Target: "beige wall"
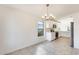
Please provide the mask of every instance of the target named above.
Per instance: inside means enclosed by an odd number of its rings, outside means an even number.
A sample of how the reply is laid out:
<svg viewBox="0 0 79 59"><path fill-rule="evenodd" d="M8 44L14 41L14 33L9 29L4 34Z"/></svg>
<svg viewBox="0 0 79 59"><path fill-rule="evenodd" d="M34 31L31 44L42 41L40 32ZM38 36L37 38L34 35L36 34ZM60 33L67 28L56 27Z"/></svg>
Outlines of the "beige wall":
<svg viewBox="0 0 79 59"><path fill-rule="evenodd" d="M39 42L44 41L44 37L43 37L40 39L37 38L37 26L36 28L37 24L37 21L41 20L30 15L26 15L28 14L24 12L16 9L10 8L4 6L0 6L0 54L5 54L10 52L14 52L12 51L22 48L27 47L31 45L35 44Z"/></svg>

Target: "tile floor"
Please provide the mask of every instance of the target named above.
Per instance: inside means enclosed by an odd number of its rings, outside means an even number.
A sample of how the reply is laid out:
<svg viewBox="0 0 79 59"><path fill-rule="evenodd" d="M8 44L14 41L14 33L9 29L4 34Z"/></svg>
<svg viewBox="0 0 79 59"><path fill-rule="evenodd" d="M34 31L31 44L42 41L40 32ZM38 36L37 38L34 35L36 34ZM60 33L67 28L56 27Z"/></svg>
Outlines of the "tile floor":
<svg viewBox="0 0 79 59"><path fill-rule="evenodd" d="M7 54L8 55L78 55L79 53L79 49L77 49L70 47L71 44L69 43L71 43L69 38L67 38L63 37L65 38L60 38L54 41L49 42L47 41L33 46L26 48L21 49L11 53Z"/></svg>

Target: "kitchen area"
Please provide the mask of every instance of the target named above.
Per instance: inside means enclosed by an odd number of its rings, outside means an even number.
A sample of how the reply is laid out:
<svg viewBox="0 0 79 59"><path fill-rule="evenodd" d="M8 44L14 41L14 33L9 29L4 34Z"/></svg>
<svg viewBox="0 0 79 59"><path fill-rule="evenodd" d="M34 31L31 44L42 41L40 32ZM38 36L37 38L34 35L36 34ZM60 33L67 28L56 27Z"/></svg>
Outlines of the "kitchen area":
<svg viewBox="0 0 79 59"><path fill-rule="evenodd" d="M45 34L46 40L51 41L53 41L57 39L62 37L71 38L71 22L73 22L73 19L71 18L67 18L58 20L60 22L49 21L45 21L45 27L46 25L45 30Z"/></svg>

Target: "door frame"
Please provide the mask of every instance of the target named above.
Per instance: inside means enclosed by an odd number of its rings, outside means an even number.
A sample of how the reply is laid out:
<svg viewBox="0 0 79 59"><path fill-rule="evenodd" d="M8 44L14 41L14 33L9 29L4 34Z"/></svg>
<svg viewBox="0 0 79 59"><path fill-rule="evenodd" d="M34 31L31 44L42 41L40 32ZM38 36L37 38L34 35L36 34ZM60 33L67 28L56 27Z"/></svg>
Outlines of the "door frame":
<svg viewBox="0 0 79 59"><path fill-rule="evenodd" d="M74 22L71 22L71 47L74 48Z"/></svg>

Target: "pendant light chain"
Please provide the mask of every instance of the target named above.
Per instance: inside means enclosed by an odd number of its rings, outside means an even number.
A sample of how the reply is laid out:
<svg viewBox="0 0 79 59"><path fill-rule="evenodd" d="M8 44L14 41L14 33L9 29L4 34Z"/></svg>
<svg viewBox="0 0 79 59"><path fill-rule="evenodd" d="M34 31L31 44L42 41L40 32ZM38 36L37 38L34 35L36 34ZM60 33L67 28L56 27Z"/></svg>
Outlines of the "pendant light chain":
<svg viewBox="0 0 79 59"><path fill-rule="evenodd" d="M49 12L48 7L49 9L49 4L46 5L47 9L47 16L49 16Z"/></svg>

